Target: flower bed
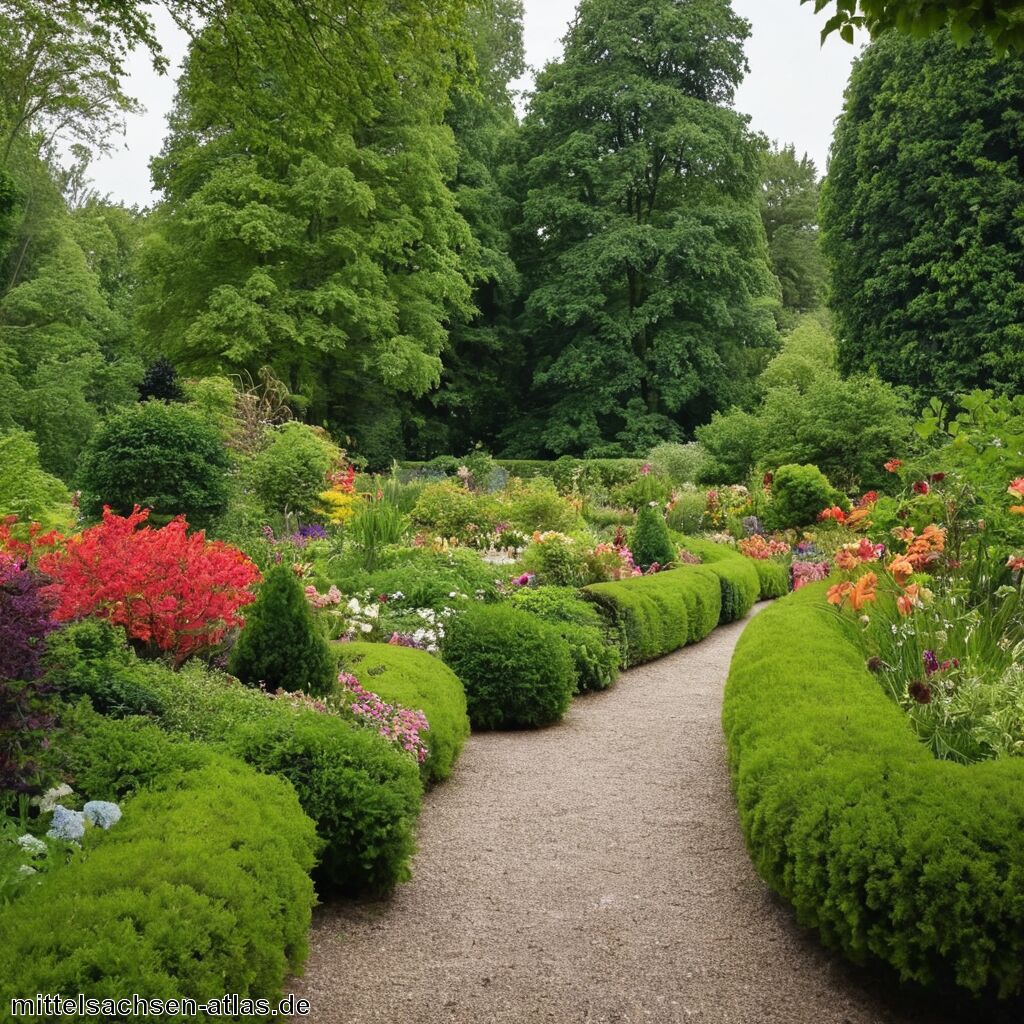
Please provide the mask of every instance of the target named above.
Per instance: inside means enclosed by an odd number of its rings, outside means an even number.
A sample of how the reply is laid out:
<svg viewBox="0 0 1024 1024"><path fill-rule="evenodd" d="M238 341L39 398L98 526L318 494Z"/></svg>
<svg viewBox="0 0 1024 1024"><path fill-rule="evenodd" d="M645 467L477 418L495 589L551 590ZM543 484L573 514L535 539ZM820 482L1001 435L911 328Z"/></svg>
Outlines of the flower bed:
<svg viewBox="0 0 1024 1024"><path fill-rule="evenodd" d="M860 963L874 958L890 964L903 978L928 985L951 980L972 992L990 991L1004 998L1021 990L1024 977L1024 846L1020 841L1024 810L1024 765L1007 758L966 766L935 759L866 667L855 624L828 608L823 583L806 587L758 616L740 638L727 685L723 718L742 828L757 870L775 891L792 903L801 923L818 929L824 941Z"/></svg>
<svg viewBox="0 0 1024 1024"><path fill-rule="evenodd" d="M352 642L339 646L341 668L355 675L364 686L386 700L407 708L423 710L430 726L424 734L428 754L420 769L426 782L439 782L450 775L469 732L465 693L459 680L443 662L423 651L394 644Z"/></svg>

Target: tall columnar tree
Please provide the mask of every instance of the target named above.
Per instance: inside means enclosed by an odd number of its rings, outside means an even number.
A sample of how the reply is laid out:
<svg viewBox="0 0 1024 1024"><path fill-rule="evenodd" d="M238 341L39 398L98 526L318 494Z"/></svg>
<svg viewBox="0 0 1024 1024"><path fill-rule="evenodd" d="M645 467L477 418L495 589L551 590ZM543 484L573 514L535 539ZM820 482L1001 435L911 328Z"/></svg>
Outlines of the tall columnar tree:
<svg viewBox="0 0 1024 1024"><path fill-rule="evenodd" d="M1019 58L999 58L982 39L960 49L946 32L921 41L889 33L873 43L854 67L836 134L822 205L823 242L831 267L831 302L837 315L842 369L876 369L885 380L914 387L919 396L949 396L981 384L1009 392L1024 387L1024 328L1020 313L1024 300L1024 159L1024 67Z"/></svg>
<svg viewBox="0 0 1024 1024"><path fill-rule="evenodd" d="M783 308L796 312L806 312L822 305L826 273L818 231L819 189L817 171L813 161L806 155L798 159L794 147L790 145L772 151L766 154L761 197L761 208L774 274L781 281Z"/></svg>
<svg viewBox="0 0 1024 1024"><path fill-rule="evenodd" d="M470 236L446 182L457 162L452 136L443 119L451 82L465 56L458 2L370 0L354 19L343 0L318 0L313 18L303 4L274 3L275 17L264 16L268 0L238 0L197 37L190 50L164 150L154 164L154 178L164 196L143 261L150 284L142 300L141 321L150 344L188 374L272 367L313 417L349 432L367 393L420 395L438 383L447 322L454 315L468 315L470 293L460 255Z"/></svg>
<svg viewBox="0 0 1024 1024"><path fill-rule="evenodd" d="M772 278L758 204L761 152L744 119L729 107L747 66L742 47L750 26L734 14L727 0L652 0L624 5L613 0L583 0L565 40L565 56L540 73L522 131L522 220L520 254L529 294L524 325L534 372L525 416L509 434L510 446L526 451L560 453L640 451L709 417L711 411L742 397L753 357L773 343L777 285Z"/></svg>

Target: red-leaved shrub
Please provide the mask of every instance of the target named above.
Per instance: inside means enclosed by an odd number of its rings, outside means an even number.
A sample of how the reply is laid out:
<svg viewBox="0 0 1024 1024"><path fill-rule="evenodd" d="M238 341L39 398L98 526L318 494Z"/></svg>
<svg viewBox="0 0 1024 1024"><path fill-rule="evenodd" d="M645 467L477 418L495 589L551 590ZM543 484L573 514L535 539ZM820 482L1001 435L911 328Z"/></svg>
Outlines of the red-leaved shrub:
<svg viewBox="0 0 1024 1024"><path fill-rule="evenodd" d="M125 518L105 507L102 522L74 536L39 559L39 568L54 581L45 589L55 602L54 616L59 622L96 615L124 628L128 636L142 646L170 654L176 664L219 643L228 631L243 624L240 610L254 600L252 586L261 578L258 569L240 550L220 542L207 540L202 530L189 534L184 517L179 516L161 529L144 525L150 511L137 508Z"/></svg>

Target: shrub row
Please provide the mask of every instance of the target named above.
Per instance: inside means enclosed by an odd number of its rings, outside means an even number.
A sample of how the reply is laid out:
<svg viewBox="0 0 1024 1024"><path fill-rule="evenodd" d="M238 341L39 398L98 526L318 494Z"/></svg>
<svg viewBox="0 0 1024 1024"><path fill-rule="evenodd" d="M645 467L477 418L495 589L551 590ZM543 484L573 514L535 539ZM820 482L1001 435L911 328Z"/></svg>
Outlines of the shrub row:
<svg viewBox="0 0 1024 1024"><path fill-rule="evenodd" d="M728 547L708 541L679 536L680 546L701 557L704 567L719 577L722 593L722 608L720 622L723 624L741 619L749 612L761 593L761 585L755 561Z"/></svg>
<svg viewBox="0 0 1024 1024"><path fill-rule="evenodd" d="M789 591L789 570L787 566L770 559L750 559L759 578L759 600L774 600L785 596Z"/></svg>
<svg viewBox="0 0 1024 1024"><path fill-rule="evenodd" d="M664 655L708 635L721 620L723 590L718 576L702 566L685 566L652 575L590 585L583 590L587 598L598 605L619 635L624 667L631 667Z"/></svg>
<svg viewBox="0 0 1024 1024"><path fill-rule="evenodd" d="M556 460L494 459L494 464L507 472L509 476L527 479L542 476L554 479L561 487L570 483L574 474L582 472L588 480L604 487L609 487L626 482L635 477L643 463L643 459L627 458L604 458L584 459L565 456ZM443 458L428 462L406 461L399 465L409 475L426 471L454 472L462 460Z"/></svg>
<svg viewBox="0 0 1024 1024"><path fill-rule="evenodd" d="M82 993L94 997L123 997L133 992L154 998L193 997L201 1002L233 991L244 997L278 999L287 976L303 965L314 894L309 876L317 846L313 823L303 813L291 785L195 744L170 744L154 725L107 721L94 742L80 746L74 754L85 781L100 784L92 796L120 796L136 787L140 774L156 788L143 789L123 803L124 816L108 833L96 828L87 832L83 853L68 867L48 873L0 912L0 1002L9 1007L11 997L29 997L38 992ZM170 766L180 758L186 769Z"/></svg>
<svg viewBox="0 0 1024 1024"><path fill-rule="evenodd" d="M835 614L825 602L823 584L805 588L757 616L738 643L725 693L724 724L743 833L759 873L777 893L794 905L800 923L817 928L824 941L860 963L875 958L893 966L903 978L926 984L951 980L968 990L1008 996L1021 990L1024 971L1024 764L1014 759L985 761L968 767L935 759L867 669L852 625Z"/></svg>
<svg viewBox="0 0 1024 1024"><path fill-rule="evenodd" d="M356 676L364 688L374 691L385 701L424 712L430 726L425 735L429 756L420 768L425 782L439 782L450 775L470 730L465 693L461 682L443 662L424 651L386 644L357 642L339 645L339 668Z"/></svg>
<svg viewBox="0 0 1024 1024"><path fill-rule="evenodd" d="M76 692L83 693L82 683L95 682L105 697L112 693L139 703L165 730L217 746L266 773L278 775L291 782L306 813L313 818L325 846L315 876L320 893L382 893L409 877L409 861L414 850L414 828L420 807L422 786L415 762L369 730L326 714L295 708L194 663L175 673L156 663L139 661L115 642L99 643L93 624L82 624L85 649L74 650L74 626L60 651L65 663L54 670L55 675L77 680Z"/></svg>

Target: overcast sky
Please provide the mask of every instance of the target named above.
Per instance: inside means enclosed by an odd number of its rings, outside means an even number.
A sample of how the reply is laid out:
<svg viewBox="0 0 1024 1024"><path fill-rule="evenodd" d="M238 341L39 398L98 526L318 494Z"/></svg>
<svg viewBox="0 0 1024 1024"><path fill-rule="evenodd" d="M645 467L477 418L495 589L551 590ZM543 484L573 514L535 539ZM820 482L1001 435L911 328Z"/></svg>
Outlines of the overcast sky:
<svg viewBox="0 0 1024 1024"><path fill-rule="evenodd" d="M751 72L738 92L736 107L752 117L752 127L776 141L796 143L798 153L808 153L823 172L834 120L841 110L842 96L855 48L833 37L822 47L818 44L822 19L796 0L733 0L733 8L752 23L752 35L746 46ZM144 103L146 113L128 119L126 135L111 155L96 160L90 171L98 190L126 202L146 205L154 201L147 162L161 147L174 94L174 78L185 47L185 37L165 18L159 20L161 40L175 70L161 78L152 71L146 54L136 54L131 61L129 91ZM525 0L525 40L527 61L534 68L560 55L560 41L574 12L576 0ZM529 87L529 77L519 87Z"/></svg>

